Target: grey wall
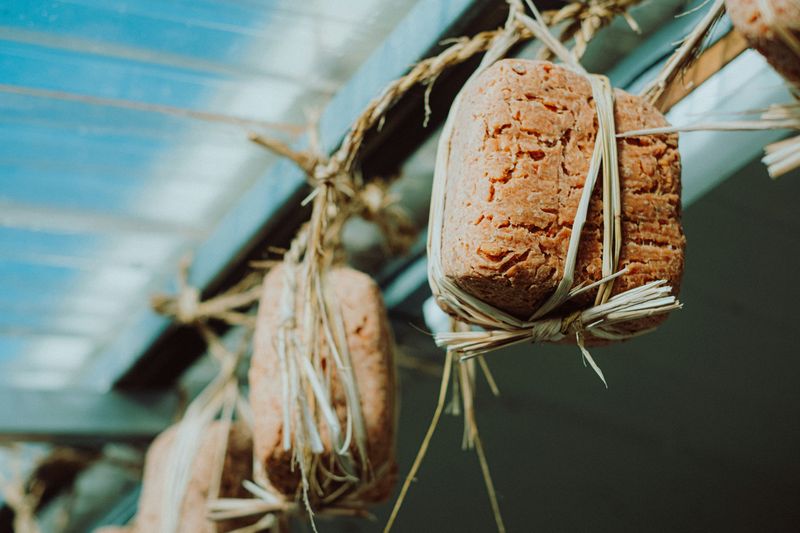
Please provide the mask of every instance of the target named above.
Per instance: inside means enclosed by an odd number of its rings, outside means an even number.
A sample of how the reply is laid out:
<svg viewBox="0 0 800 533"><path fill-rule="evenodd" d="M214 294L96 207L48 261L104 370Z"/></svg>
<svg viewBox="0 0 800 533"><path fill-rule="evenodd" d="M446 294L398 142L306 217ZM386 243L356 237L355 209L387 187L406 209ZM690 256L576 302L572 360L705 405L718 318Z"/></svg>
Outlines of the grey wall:
<svg viewBox="0 0 800 533"><path fill-rule="evenodd" d="M652 335L593 351L609 382L609 390L582 364L575 347L525 346L489 356L503 395L495 400L483 386L478 412L508 531L787 531L800 529L800 351L797 347L800 245L800 172L773 183L756 161L686 210L684 221L689 245L682 297L686 307ZM443 422L397 524L396 531L492 531L494 526L474 453L460 451L462 421L448 416ZM434 378L404 371L400 445L401 473L406 473L433 410L438 384ZM379 512L382 525L387 508Z"/></svg>

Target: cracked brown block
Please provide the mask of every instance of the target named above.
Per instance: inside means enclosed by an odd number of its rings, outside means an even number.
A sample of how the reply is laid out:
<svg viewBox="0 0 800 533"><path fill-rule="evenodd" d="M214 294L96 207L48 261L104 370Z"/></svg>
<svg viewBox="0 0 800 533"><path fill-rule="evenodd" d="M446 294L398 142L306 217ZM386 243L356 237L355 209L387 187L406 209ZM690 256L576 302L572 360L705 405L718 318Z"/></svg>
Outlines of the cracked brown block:
<svg viewBox="0 0 800 533"><path fill-rule="evenodd" d="M444 214L441 251L444 274L470 294L521 319L527 319L552 294L563 275L566 252L595 141L597 125L591 86L582 75L548 62L508 59L495 63L466 88L454 122ZM619 265L630 270L614 283L614 294L659 279L667 279L677 295L683 268L685 242L680 221L680 165L676 135L657 135L618 140L619 169L621 184L623 240ZM601 279L602 227L602 179L598 176L579 250L575 283ZM615 111L617 131L663 126L667 123L660 113L641 99L617 89ZM631 331L651 327L664 319L663 315L625 326ZM594 300L596 289L570 302L572 308L588 306Z"/></svg>
<svg viewBox="0 0 800 533"><path fill-rule="evenodd" d="M750 46L759 51L779 74L792 83L800 87L800 59L796 54L764 19L759 4L759 0L725 0L726 8L732 22L738 31L743 34ZM800 3L796 0L767 0L771 6L777 19L800 40Z"/></svg>
<svg viewBox="0 0 800 533"><path fill-rule="evenodd" d="M369 276L349 268L342 267L331 270L329 279L340 306L367 434L367 453L372 470L383 474L374 480L374 486L364 492L360 499L365 502L379 502L388 498L394 486L397 468L394 453L396 394L393 342L379 288ZM253 356L249 374L251 403L255 417L254 426L254 440L257 459L263 462L269 481L276 490L292 498L297 492L300 480L298 466L292 467L292 452L283 449L282 389L278 354L276 346L279 320L279 305L283 288L283 267L279 266L267 275L259 309ZM334 372L332 391L333 403L343 427L346 419L346 403L343 389ZM322 455L322 462L327 465L331 459L330 439L324 423L320 429L326 451ZM322 352L327 365L333 363L328 361L327 351ZM331 485L325 493L331 493L337 486ZM351 450L355 458L356 453L354 445Z"/></svg>
<svg viewBox="0 0 800 533"><path fill-rule="evenodd" d="M216 464L216 454L222 444L221 439L225 438L225 424L215 421L203 434L201 443L191 467L191 473L181 509L176 533L213 533L230 531L253 522L253 519L220 522L216 530L213 523L206 518L208 497ZM162 518L165 511L165 475L171 451L177 432L177 426L172 426L156 438L147 453L139 509L132 529L133 533L148 533L160 531ZM220 489L220 498L248 498L252 496L242 486L243 480L252 479L252 441L249 431L241 424L233 423L229 438Z"/></svg>

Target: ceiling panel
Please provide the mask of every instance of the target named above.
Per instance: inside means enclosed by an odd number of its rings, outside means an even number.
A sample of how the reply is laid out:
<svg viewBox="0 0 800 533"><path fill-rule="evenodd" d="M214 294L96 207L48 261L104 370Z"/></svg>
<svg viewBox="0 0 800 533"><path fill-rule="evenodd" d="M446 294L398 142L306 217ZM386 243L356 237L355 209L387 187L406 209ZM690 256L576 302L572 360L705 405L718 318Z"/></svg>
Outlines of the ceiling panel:
<svg viewBox="0 0 800 533"><path fill-rule="evenodd" d="M164 2L145 0L96 1L88 0L31 2L12 0L0 8L0 386L61 387L81 382L80 375L124 331L130 318L148 308L150 295L174 279L178 260L200 243L275 159L246 140L248 130L265 130L290 142L301 132L308 113L328 101L415 2L349 1L346 10L321 2L197 1Z"/></svg>

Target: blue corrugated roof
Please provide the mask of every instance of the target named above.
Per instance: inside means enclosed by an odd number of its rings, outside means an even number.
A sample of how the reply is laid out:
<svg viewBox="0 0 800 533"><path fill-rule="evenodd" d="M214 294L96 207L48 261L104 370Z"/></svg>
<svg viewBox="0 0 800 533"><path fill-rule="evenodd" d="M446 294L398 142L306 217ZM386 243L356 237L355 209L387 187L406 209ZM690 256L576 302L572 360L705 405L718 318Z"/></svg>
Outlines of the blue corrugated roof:
<svg viewBox="0 0 800 533"><path fill-rule="evenodd" d="M36 2L9 0L0 7L0 384L63 387L83 381L79 378L116 339L125 338L130 317L146 308L150 293L162 290L174 275L178 258L201 241L274 159L246 141L246 127L235 123L237 119L302 124L306 110L327 100L414 2L349 1L346 9L326 2L256 1L55 0Z"/></svg>

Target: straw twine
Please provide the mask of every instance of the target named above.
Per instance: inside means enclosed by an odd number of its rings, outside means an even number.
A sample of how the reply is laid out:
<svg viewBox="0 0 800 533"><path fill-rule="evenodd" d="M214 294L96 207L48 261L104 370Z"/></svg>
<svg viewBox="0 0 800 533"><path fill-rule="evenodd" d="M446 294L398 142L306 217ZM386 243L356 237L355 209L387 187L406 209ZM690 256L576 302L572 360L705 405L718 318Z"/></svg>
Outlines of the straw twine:
<svg viewBox="0 0 800 533"><path fill-rule="evenodd" d="M641 31L637 23L629 12L631 8L641 3L643 0L580 0L569 3L560 9L542 12L542 18L548 26L556 26L566 23L559 33L559 40L566 42L574 39L574 45L570 52L575 59L580 59L584 54L588 44L601 29L609 24L618 16L622 16L633 31L637 33ZM549 48L545 47L540 58L546 59L553 55Z"/></svg>
<svg viewBox="0 0 800 533"><path fill-rule="evenodd" d="M725 11L724 0L715 0L708 11L686 37L682 40L680 45L673 54L656 77L644 88L640 94L645 100L658 108L659 100L666 90L697 58L704 45L705 39L710 31L723 16Z"/></svg>
<svg viewBox="0 0 800 533"><path fill-rule="evenodd" d="M173 533L178 530L183 504L193 465L205 432L214 420L219 419L227 426L216 446L214 475L208 497L209 503L218 498L231 424L236 411L241 418L247 420L246 400L240 393L236 371L240 361L248 349L249 335L245 335L237 350L231 352L205 323L197 327L208 344L210 353L220 365L219 373L215 377L188 406L181 420L177 425L176 436L169 453L166 470L163 477L165 501L160 526L160 533Z"/></svg>
<svg viewBox="0 0 800 533"><path fill-rule="evenodd" d="M215 447L213 477L208 497L209 505L218 498L232 421L236 412L245 422L252 421L246 399L240 394L237 371L240 361L248 350L252 338L247 332L254 324L253 318L242 310L252 306L259 298L262 272L251 273L230 289L217 297L204 301L200 301L200 291L188 283L189 258L181 260L178 276L179 293L173 296L157 295L151 300L154 310L172 318L179 323L195 327L206 343L209 353L219 365L218 373L188 406L177 426L175 439L169 451L169 459L162 479L165 503L160 523L160 533L174 533L180 526L181 513L194 462L204 435L213 421L219 419L226 427ZM211 319L221 320L231 325L245 327L245 333L236 350L230 350L208 324Z"/></svg>
<svg viewBox="0 0 800 533"><path fill-rule="evenodd" d="M199 289L190 285L188 281L188 275L190 260L187 255L180 261L178 275L178 293L174 295L156 294L151 297L151 307L158 313L171 318L182 325L195 325L213 319L220 320L232 325L238 325L252 327L254 323L253 318L242 310L250 307L257 302L260 295L260 284L264 274L260 272L253 272L249 274L225 292L211 299L201 301Z"/></svg>

